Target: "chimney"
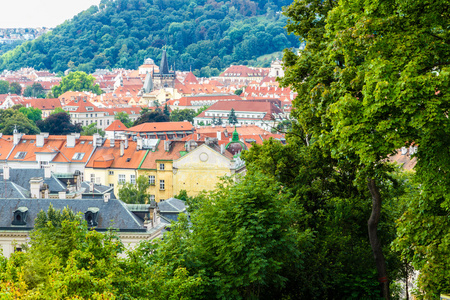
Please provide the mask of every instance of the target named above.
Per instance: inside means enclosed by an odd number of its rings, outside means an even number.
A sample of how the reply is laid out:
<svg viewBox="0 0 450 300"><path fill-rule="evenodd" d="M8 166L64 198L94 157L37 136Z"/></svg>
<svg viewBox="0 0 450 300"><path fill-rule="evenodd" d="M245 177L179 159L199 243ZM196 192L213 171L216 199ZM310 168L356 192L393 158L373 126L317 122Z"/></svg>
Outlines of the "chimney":
<svg viewBox="0 0 450 300"><path fill-rule="evenodd" d="M31 198L40 198L40 189L43 184L43 178L41 177L33 177L31 178L30 179L30 188Z"/></svg>
<svg viewBox="0 0 450 300"><path fill-rule="evenodd" d="M217 138L219 142L221 139L221 134L223 134L219 131L217 131Z"/></svg>
<svg viewBox="0 0 450 300"><path fill-rule="evenodd" d="M41 134L36 135L36 147L43 147L45 142L45 135L43 133L39 133Z"/></svg>
<svg viewBox="0 0 450 300"><path fill-rule="evenodd" d="M220 147L220 153L223 154L224 154L225 150L225 144L221 144Z"/></svg>
<svg viewBox="0 0 450 300"><path fill-rule="evenodd" d="M23 134L22 133L18 133L15 129L15 131L13 135L13 144L16 145L19 143Z"/></svg>
<svg viewBox="0 0 450 300"><path fill-rule="evenodd" d="M110 193L106 193L103 195L103 199L105 203L109 202L111 195Z"/></svg>
<svg viewBox="0 0 450 300"><path fill-rule="evenodd" d="M121 158L124 154L124 142L122 141L120 141L120 156Z"/></svg>
<svg viewBox="0 0 450 300"><path fill-rule="evenodd" d="M4 165L3 168L3 179L5 180L9 180L10 176L10 170L9 166Z"/></svg>
<svg viewBox="0 0 450 300"><path fill-rule="evenodd" d="M143 138L141 137L137 137L137 141L136 148L137 151L141 150L143 147Z"/></svg>
<svg viewBox="0 0 450 300"><path fill-rule="evenodd" d="M111 137L110 140L110 147L114 147L115 145L115 141L114 137Z"/></svg>
<svg viewBox="0 0 450 300"><path fill-rule="evenodd" d="M45 165L44 168L44 177L46 178L50 178L51 176L51 172L50 165Z"/></svg>
<svg viewBox="0 0 450 300"><path fill-rule="evenodd" d="M93 146L94 148L98 146L100 146L100 144L98 142L99 137L100 139L100 134L96 133L94 133L93 138Z"/></svg>
<svg viewBox="0 0 450 300"><path fill-rule="evenodd" d="M67 148L71 148L75 147L76 136L75 138L75 136L71 134L72 135L67 135L66 138L67 142L66 146Z"/></svg>
<svg viewBox="0 0 450 300"><path fill-rule="evenodd" d="M66 192L65 191L57 193L59 194L59 199L66 199Z"/></svg>
<svg viewBox="0 0 450 300"><path fill-rule="evenodd" d="M165 140L164 143L164 149L166 152L170 151L170 141Z"/></svg>
<svg viewBox="0 0 450 300"><path fill-rule="evenodd" d="M128 140L126 137L124 140L124 148L127 149L128 149Z"/></svg>
<svg viewBox="0 0 450 300"><path fill-rule="evenodd" d="M201 135L199 134L201 133L197 133L197 140L200 140Z"/></svg>

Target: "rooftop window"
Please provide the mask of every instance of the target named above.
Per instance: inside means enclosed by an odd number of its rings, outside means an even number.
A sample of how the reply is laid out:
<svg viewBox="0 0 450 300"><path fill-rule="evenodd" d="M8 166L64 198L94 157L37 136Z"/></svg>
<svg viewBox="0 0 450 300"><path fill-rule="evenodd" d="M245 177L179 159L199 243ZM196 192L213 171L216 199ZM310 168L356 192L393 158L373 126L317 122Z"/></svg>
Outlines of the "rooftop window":
<svg viewBox="0 0 450 300"><path fill-rule="evenodd" d="M82 160L85 154L86 153L75 153L73 157L72 156L72 160Z"/></svg>
<svg viewBox="0 0 450 300"><path fill-rule="evenodd" d="M27 152L18 152L15 156L14 158L17 159L22 159L26 156Z"/></svg>

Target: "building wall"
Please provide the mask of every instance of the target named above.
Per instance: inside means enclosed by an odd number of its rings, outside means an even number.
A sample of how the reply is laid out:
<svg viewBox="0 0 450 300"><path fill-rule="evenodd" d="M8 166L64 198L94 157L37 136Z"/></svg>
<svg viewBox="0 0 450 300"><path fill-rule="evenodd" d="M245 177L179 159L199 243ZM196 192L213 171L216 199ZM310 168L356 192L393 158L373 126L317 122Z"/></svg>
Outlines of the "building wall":
<svg viewBox="0 0 450 300"><path fill-rule="evenodd" d="M118 198L118 193L121 186L119 182L119 175L125 175L125 183L130 183L131 175L135 175L135 179L137 179L137 171L133 169L116 169L112 168L106 169L86 168L84 178L85 181L91 181L92 175L94 175L95 179L95 183L108 186L111 186L111 183L114 187L114 193Z"/></svg>
<svg viewBox="0 0 450 300"><path fill-rule="evenodd" d="M204 190L213 190L220 181L220 177L232 175L233 171L231 168L231 160L219 153L204 145L203 145L182 157L174 162L174 177L173 182L174 188L173 192L177 194L182 190L186 190L188 195L192 196L197 195Z"/></svg>
<svg viewBox="0 0 450 300"><path fill-rule="evenodd" d="M155 201L160 202L161 200L165 200L170 198L174 196L173 183L173 162L166 160L157 160L156 163L157 167L156 171L155 169L150 170L146 169L142 169L138 170L138 174L145 176L148 180L149 176L155 176L155 185L149 187L148 193L155 196ZM160 180L164 180L164 190L160 189ZM164 164L164 170L160 170L160 164Z"/></svg>

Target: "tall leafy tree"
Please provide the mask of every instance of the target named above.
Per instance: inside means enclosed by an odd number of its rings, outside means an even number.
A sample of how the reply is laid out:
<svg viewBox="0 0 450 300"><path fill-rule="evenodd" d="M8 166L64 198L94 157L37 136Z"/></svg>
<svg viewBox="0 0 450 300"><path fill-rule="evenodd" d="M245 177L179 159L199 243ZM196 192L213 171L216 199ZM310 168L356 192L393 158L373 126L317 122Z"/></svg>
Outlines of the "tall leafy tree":
<svg viewBox="0 0 450 300"><path fill-rule="evenodd" d="M27 86L24 91L23 94L24 97L30 97L41 98L45 98L46 95L45 94L43 86L39 83L36 82L31 85L32 86Z"/></svg>
<svg viewBox="0 0 450 300"><path fill-rule="evenodd" d="M285 52L284 63L287 72L282 82L285 86L292 85L299 95L294 102L294 114L309 143L316 142L336 159L348 162L356 168L358 176L355 182L369 191L372 202L372 213L368 220L369 237L384 298L390 297L388 272L379 223L383 213L382 208L385 197L380 188L388 177L387 158L398 148L416 143L424 150L418 152L418 175L423 177L424 185L429 187L430 194L439 193L432 198L445 197L441 191L427 184L432 173L435 178L437 170L432 168L438 160L441 170L448 165L446 161L427 153L446 153L436 138L442 138L448 126L448 76L447 57L450 51L448 46L447 14L448 4L444 1L439 1L423 14L425 4L420 1L404 2L390 1L369 3L362 1L296 1L285 11L289 19L288 30L300 36L305 45L299 56L290 51Z"/></svg>
<svg viewBox="0 0 450 300"><path fill-rule="evenodd" d="M25 108L27 107L21 107L20 109L19 107L19 112L23 113L25 116L33 122L36 123L37 121L42 120L42 112L40 109L31 107Z"/></svg>
<svg viewBox="0 0 450 300"><path fill-rule="evenodd" d="M156 111L151 111L147 113L141 115L133 124L133 126L139 125L143 123L154 122L169 122L170 120L168 116L161 112L161 110L154 110Z"/></svg>
<svg viewBox="0 0 450 300"><path fill-rule="evenodd" d="M20 132L26 134L36 134L40 132L39 128L37 127L35 123L28 118L23 113L18 110L10 109L0 110L0 132L9 135L13 134L14 130L16 129Z"/></svg>
<svg viewBox="0 0 450 300"><path fill-rule="evenodd" d="M114 117L115 120L119 120L128 128L132 126L133 124L133 123L130 119L127 113L123 112L118 112Z"/></svg>
<svg viewBox="0 0 450 300"><path fill-rule="evenodd" d="M100 134L102 136L106 135L105 134L105 132L97 127L97 123L92 123L90 124L82 127L81 135L84 136L92 136L96 133Z"/></svg>
<svg viewBox="0 0 450 300"><path fill-rule="evenodd" d="M137 178L136 183L126 183L121 186L119 190L119 198L126 203L135 204L144 204L148 202L149 198L148 189L150 185L148 179L142 175Z"/></svg>
<svg viewBox="0 0 450 300"><path fill-rule="evenodd" d="M82 127L81 124L72 124L71 119L69 114L65 112L60 112L62 113L51 114L49 117L42 121L37 121L37 125L42 132L47 132L54 135L64 135L72 133L78 133L82 131Z"/></svg>
<svg viewBox="0 0 450 300"><path fill-rule="evenodd" d="M67 75L63 77L59 85L52 87L52 93L54 97L58 97L62 94L68 91L89 91L94 93L100 95L102 92L98 84L94 85L95 78L91 75L86 74L85 72L78 71L76 72L72 72Z"/></svg>
<svg viewBox="0 0 450 300"><path fill-rule="evenodd" d="M192 123L193 123L193 118L199 114L194 111L196 110L188 109L174 109L170 114L170 121L175 122L183 121L186 120Z"/></svg>
<svg viewBox="0 0 450 300"><path fill-rule="evenodd" d="M22 91L22 89L21 85L17 82L12 82L9 87L9 93L19 95L21 95Z"/></svg>
<svg viewBox="0 0 450 300"><path fill-rule="evenodd" d="M0 83L0 94L7 94L9 91L9 82L4 80L1 80Z"/></svg>

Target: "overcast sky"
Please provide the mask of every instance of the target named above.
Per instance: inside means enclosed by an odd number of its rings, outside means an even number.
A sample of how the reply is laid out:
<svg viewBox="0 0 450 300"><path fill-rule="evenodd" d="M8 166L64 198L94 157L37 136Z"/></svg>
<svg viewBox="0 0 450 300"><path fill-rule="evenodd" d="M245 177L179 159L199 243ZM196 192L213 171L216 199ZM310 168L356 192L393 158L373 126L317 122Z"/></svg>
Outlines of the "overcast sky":
<svg viewBox="0 0 450 300"><path fill-rule="evenodd" d="M70 19L75 15L82 11L87 9L92 5L98 5L101 0L1 0L0 13L0 28L24 28L29 27L33 28L38 27L54 27L64 22L65 20Z"/></svg>

